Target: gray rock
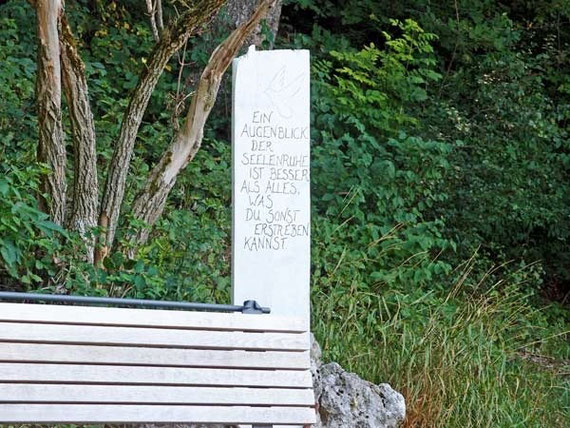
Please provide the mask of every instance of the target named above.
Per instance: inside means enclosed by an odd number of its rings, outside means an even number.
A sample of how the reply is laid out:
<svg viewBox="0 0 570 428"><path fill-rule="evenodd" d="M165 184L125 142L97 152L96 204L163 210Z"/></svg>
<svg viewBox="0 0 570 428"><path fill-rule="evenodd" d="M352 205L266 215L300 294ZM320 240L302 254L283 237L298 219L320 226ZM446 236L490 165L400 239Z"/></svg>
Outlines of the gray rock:
<svg viewBox="0 0 570 428"><path fill-rule="evenodd" d="M362 379L355 374L347 372L336 363L323 364L319 369L320 383L319 387L320 393L317 397L318 413L320 420L316 428L396 428L405 418L405 404L404 397L386 384L375 385Z"/></svg>
<svg viewBox="0 0 570 428"><path fill-rule="evenodd" d="M322 354L321 349L315 338L311 334L311 369L312 373L319 419L315 428L395 428L404 420L406 410L404 397L385 383L376 385L362 379L355 374L346 371L336 363L322 364L321 358Z"/></svg>

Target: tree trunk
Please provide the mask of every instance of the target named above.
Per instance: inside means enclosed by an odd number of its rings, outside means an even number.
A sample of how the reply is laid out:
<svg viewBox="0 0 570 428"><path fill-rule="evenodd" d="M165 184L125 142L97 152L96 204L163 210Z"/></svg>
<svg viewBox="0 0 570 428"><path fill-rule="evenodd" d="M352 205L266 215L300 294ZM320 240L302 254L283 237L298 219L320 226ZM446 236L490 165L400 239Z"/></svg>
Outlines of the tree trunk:
<svg viewBox="0 0 570 428"><path fill-rule="evenodd" d="M52 221L62 226L65 218L66 184L65 170L66 156L62 126L60 49L58 31L59 21L62 11L63 5L61 0L39 0L32 3L36 7L39 43L38 54L38 68L36 84L39 136L37 156L39 161L47 164L51 170L50 174L42 179L41 190L46 197L40 196L40 207L50 215Z"/></svg>
<svg viewBox="0 0 570 428"><path fill-rule="evenodd" d="M87 82L85 76L85 66L77 51L72 33L64 15L61 20L61 60L63 79L63 85L69 109L72 133L74 156L74 166L72 210L68 223L69 229L78 231L84 238L87 245L87 260L93 262L94 240L86 234L97 225L98 203L98 184L96 164L96 141L94 121L89 102Z"/></svg>
<svg viewBox="0 0 570 428"><path fill-rule="evenodd" d="M258 3L258 0L228 0L224 8L226 14L230 21L232 26L232 30L238 27L247 21L254 11ZM268 28L272 35L272 40L269 41L269 48L273 48L273 42L277 34L281 12L282 4L282 0L277 0L274 5L270 10L265 18ZM253 44L261 48L265 37L262 31L262 25L257 25L255 29L245 42L248 45Z"/></svg>
<svg viewBox="0 0 570 428"><path fill-rule="evenodd" d="M250 36L260 21L266 14L275 0L260 0L257 8L250 18L232 33L213 53L201 77L187 114L185 123L175 137L169 149L151 172L143 191L135 200L132 211L133 217L144 222L151 227L161 215L168 195L176 182L177 176L195 156L201 146L203 135L204 126L216 99L221 80L225 71L246 39ZM146 228L139 231L131 240L134 248L147 240L150 228ZM134 252L131 248L129 256L133 256Z"/></svg>
<svg viewBox="0 0 570 428"><path fill-rule="evenodd" d="M134 147L136 136L150 97L164 68L174 53L183 46L190 36L198 32L213 16L222 5L225 0L200 0L192 3L192 7L183 14L170 26L162 33L160 41L155 47L134 91L124 116L116 146L111 160L105 186L99 219L99 226L105 228L102 246L96 250L95 262L99 263L106 257L113 243L125 190L126 180Z"/></svg>

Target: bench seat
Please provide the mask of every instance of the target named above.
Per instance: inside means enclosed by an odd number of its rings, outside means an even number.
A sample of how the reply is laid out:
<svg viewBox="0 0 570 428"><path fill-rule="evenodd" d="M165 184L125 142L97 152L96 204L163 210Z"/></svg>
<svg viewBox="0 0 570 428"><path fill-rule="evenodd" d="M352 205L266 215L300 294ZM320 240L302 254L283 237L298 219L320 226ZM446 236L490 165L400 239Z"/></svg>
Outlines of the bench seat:
<svg viewBox="0 0 570 428"><path fill-rule="evenodd" d="M12 303L0 303L0 423L217 423L263 425L306 425L315 423L314 398L310 371L309 336L305 322L302 318L271 315L89 307Z"/></svg>

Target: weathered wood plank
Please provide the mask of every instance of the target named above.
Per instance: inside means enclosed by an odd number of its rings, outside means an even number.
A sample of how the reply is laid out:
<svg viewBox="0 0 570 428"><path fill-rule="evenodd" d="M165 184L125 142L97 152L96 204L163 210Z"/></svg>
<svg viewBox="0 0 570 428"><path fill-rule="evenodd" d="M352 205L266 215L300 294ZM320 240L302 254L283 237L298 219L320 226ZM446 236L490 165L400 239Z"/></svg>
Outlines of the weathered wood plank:
<svg viewBox="0 0 570 428"><path fill-rule="evenodd" d="M0 402L41 403L52 403L129 404L178 404L239 405L314 406L314 395L311 389L216 387L154 386L132 385L68 385L46 384L0 384Z"/></svg>
<svg viewBox="0 0 570 428"><path fill-rule="evenodd" d="M267 331L302 332L307 331L305 320L299 317L278 316L270 314L259 315L235 313L222 313L140 309L88 307L55 305L11 303L0 303L0 321L21 321L43 323L81 324L148 327L165 327L187 329L239 330L250 331Z"/></svg>
<svg viewBox="0 0 570 428"><path fill-rule="evenodd" d="M150 406L138 405L61 405L31 404L0 404L0 423L6 424L11 423L142 423L181 423L185 422L204 423L255 424L310 424L315 423L315 409L307 407L255 407L233 406L174 406L154 405Z"/></svg>
<svg viewBox="0 0 570 428"><path fill-rule="evenodd" d="M282 350L301 351L309 349L309 338L308 333L270 333L188 330L146 328L79 325L44 324L33 324L10 322L0 322L0 341L21 342L114 345L178 347L185 348L232 349L269 350Z"/></svg>
<svg viewBox="0 0 570 428"><path fill-rule="evenodd" d="M309 351L295 352L289 352L269 351L265 352L236 350L200 350L169 348L152 348L55 344L13 343L0 343L0 362L57 363L78 363L120 365L141 365L195 367L243 368L274 369L308 369L310 365Z"/></svg>
<svg viewBox="0 0 570 428"><path fill-rule="evenodd" d="M18 382L41 383L79 383L124 384L172 385L198 385L221 386L266 387L299 388L312 388L312 380L310 371L288 370L215 369L205 368L186 368L164 367L87 365L57 364L0 363L0 382L5 383Z"/></svg>

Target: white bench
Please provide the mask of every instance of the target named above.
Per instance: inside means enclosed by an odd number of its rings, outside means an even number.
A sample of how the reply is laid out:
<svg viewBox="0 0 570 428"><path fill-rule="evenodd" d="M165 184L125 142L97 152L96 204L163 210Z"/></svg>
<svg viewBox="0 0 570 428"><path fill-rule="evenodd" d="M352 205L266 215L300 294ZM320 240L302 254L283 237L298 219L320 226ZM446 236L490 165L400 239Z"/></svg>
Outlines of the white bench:
<svg viewBox="0 0 570 428"><path fill-rule="evenodd" d="M314 397L310 370L309 339L306 323L301 318L285 316L163 310L110 308L14 303L0 303L0 424L23 423L45 424L52 423L204 423L267 425L306 425L315 423Z"/></svg>

